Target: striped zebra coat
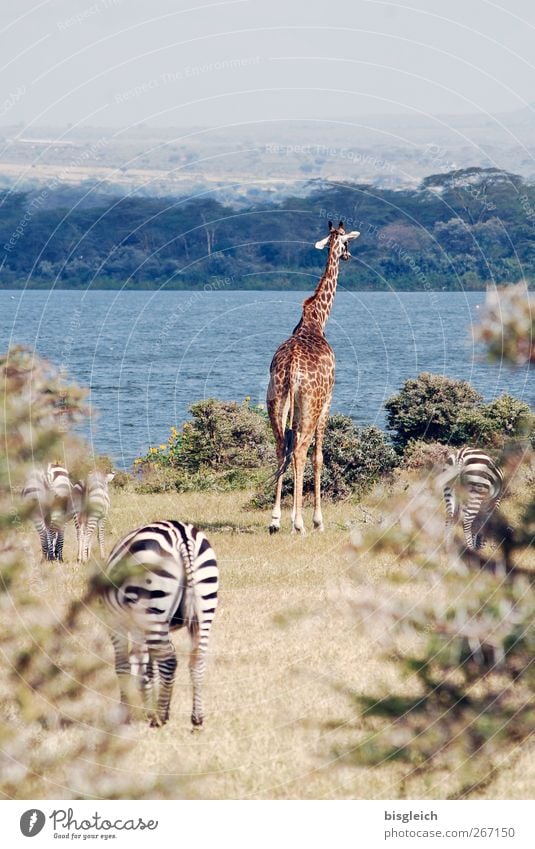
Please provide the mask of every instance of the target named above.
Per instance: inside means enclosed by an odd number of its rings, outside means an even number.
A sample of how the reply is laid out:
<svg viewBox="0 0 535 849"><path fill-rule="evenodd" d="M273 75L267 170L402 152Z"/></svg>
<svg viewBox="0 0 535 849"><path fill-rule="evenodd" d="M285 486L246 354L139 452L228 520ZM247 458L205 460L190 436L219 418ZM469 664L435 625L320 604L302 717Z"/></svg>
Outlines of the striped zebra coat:
<svg viewBox="0 0 535 849"><path fill-rule="evenodd" d="M193 688L192 726L199 729L203 723L202 687L209 636L217 604L219 575L215 554L204 534L192 525L173 521L157 521L128 533L112 550L106 568L108 584L103 593L115 656L115 666L119 681L122 704L129 719L130 687L136 679L151 726L161 726L168 721L177 660L175 650L170 638L170 631L186 626L190 637L190 672ZM152 691L156 672L159 680L157 694Z"/></svg>
<svg viewBox="0 0 535 849"><path fill-rule="evenodd" d="M30 506L32 520L40 538L42 559L63 561L64 526L73 516L72 497L72 486L67 469L57 464L50 463L45 467L34 467L29 474L22 492L22 497Z"/></svg>
<svg viewBox="0 0 535 849"><path fill-rule="evenodd" d="M85 480L77 482L73 488L74 519L77 533L78 550L77 557L77 562L85 562L90 558L93 533L97 530L101 558L105 558L104 543L104 532L110 506L110 499L108 486L115 474L107 474L100 471L91 471Z"/></svg>
<svg viewBox="0 0 535 849"><path fill-rule="evenodd" d="M484 530L494 511L499 507L503 486L503 473L488 454L478 449L467 446L455 451L448 457L442 477L447 516L446 528L449 536L453 523L461 518L467 548L471 550L481 549L485 541Z"/></svg>

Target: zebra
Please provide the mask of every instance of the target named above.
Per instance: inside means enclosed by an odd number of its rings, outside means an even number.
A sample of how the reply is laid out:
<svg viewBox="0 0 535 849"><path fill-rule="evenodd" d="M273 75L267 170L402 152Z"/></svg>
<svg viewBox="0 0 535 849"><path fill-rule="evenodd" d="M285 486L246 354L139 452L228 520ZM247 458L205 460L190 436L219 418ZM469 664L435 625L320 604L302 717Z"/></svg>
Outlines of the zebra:
<svg viewBox="0 0 535 849"><path fill-rule="evenodd" d="M453 523L461 514L466 545L469 550L479 550L485 542L484 529L492 514L499 506L503 488L503 473L489 455L483 451L468 446L451 453L442 474L443 491L447 515L446 528L449 533Z"/></svg>
<svg viewBox="0 0 535 849"><path fill-rule="evenodd" d="M31 517L33 521L41 542L42 559L63 561L64 529L65 524L71 519L73 514L72 503L72 486L69 474L66 468L58 464L49 463L46 467L35 467L30 471L22 492L22 496L31 506Z"/></svg>
<svg viewBox="0 0 535 849"><path fill-rule="evenodd" d="M90 557L93 532L97 530L101 558L105 558L104 543L104 529L110 506L110 500L108 488L109 483L113 480L115 475L111 473L107 474L98 470L90 472L83 481L79 481L73 486L74 519L76 528L78 545L77 562L86 562Z"/></svg>
<svg viewBox="0 0 535 849"><path fill-rule="evenodd" d="M202 686L205 669L205 657L211 628L217 604L219 573L215 554L206 536L193 525L170 520L155 522L132 531L117 543L110 554L105 570L107 584L102 593L107 611L115 657L115 664L126 721L130 719L128 693L128 687L136 678L151 727L163 726L169 720L169 710L177 662L175 649L170 639L170 631L186 626L190 637L190 673L193 689L192 730L201 728L203 724ZM157 699L152 690L156 666L159 677Z"/></svg>

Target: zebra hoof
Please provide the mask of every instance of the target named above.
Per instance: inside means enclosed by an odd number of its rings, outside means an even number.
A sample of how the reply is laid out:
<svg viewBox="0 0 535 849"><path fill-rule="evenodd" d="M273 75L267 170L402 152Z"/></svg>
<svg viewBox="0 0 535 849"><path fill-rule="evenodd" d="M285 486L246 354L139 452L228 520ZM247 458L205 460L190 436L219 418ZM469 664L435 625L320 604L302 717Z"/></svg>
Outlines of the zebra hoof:
<svg viewBox="0 0 535 849"><path fill-rule="evenodd" d="M202 731L203 729L203 717L198 718L193 716L191 717L192 727L191 732L193 733Z"/></svg>
<svg viewBox="0 0 535 849"><path fill-rule="evenodd" d="M269 531L270 535L272 535L279 532L280 528L278 526L270 525L269 527Z"/></svg>

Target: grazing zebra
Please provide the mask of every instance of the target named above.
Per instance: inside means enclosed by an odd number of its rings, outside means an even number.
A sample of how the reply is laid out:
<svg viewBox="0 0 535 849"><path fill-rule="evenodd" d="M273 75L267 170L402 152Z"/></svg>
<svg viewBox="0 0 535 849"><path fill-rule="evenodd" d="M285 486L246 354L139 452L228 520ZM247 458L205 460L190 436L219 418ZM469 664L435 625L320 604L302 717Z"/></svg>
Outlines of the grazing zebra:
<svg viewBox="0 0 535 849"><path fill-rule="evenodd" d="M503 487L503 474L489 455L483 451L468 446L454 452L449 456L442 476L447 515L447 530L451 529L452 524L462 515L462 521L467 548L473 550L481 549L485 541L484 528L494 511L499 505Z"/></svg>
<svg viewBox="0 0 535 849"><path fill-rule="evenodd" d="M101 558L105 557L104 544L104 529L110 506L110 500L108 486L115 475L93 470L87 476L85 480L77 482L73 488L74 517L77 534L78 547L77 562L86 562L90 557L93 532L97 530Z"/></svg>
<svg viewBox="0 0 535 849"><path fill-rule="evenodd" d="M160 726L167 722L177 662L175 650L169 632L187 625L191 641L190 672L193 688L193 705L191 719L194 729L203 725L202 686L209 635L217 604L218 570L215 554L204 534L192 525L173 521L158 521L128 533L112 550L106 566L106 574L110 582L102 594L110 615L111 638L115 653L115 668L119 679L121 699L128 715L128 685L136 677L151 727ZM152 688L156 667L159 674L159 686L156 700Z"/></svg>
<svg viewBox="0 0 535 849"><path fill-rule="evenodd" d="M64 527L66 523L72 516L72 487L68 471L60 465L49 463L46 468L34 467L29 474L22 492L22 497L31 504L31 517L40 538L42 555L42 559L63 561Z"/></svg>

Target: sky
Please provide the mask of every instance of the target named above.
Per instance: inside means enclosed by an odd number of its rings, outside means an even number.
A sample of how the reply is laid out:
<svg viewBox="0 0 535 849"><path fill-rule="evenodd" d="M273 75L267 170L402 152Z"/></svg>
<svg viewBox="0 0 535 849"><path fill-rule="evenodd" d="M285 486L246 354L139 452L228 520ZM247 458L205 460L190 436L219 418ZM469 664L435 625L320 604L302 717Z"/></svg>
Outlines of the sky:
<svg viewBox="0 0 535 849"><path fill-rule="evenodd" d="M511 112L526 107L535 97L535 4L530 0L406 0L299 0L230 0L223 2L177 0L0 0L0 50L3 83L0 104L0 125L22 124L22 129L43 126L131 126L142 122L150 126L220 126L276 120L345 120L383 114L421 115Z"/></svg>

